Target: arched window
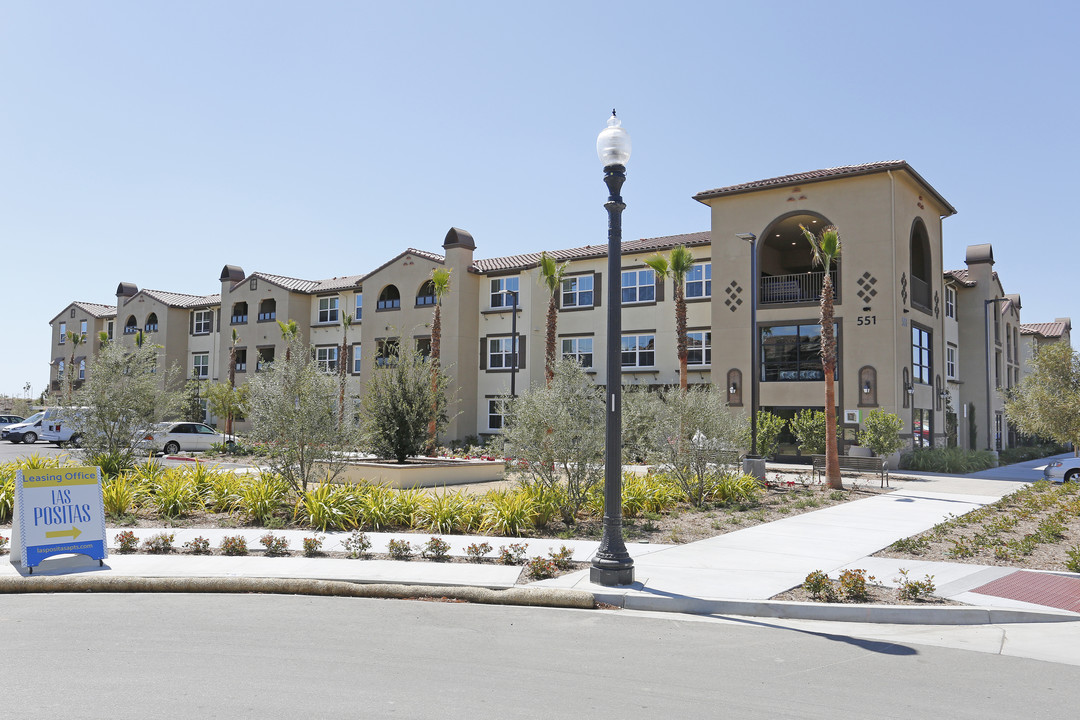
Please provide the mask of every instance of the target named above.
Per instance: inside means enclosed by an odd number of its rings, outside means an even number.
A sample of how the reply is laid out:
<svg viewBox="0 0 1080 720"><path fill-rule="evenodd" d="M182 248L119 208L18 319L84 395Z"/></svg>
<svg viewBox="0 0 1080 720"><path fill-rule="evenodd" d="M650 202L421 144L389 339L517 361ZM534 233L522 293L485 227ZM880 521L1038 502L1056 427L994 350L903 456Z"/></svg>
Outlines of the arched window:
<svg viewBox="0 0 1080 720"><path fill-rule="evenodd" d="M925 225L921 218L916 218L912 227L910 242L910 258L911 302L912 306L927 312L931 312L932 280L932 257L929 236Z"/></svg>
<svg viewBox="0 0 1080 720"><path fill-rule="evenodd" d="M156 332L158 329L158 319L156 313L151 313L147 318L144 330L147 332Z"/></svg>
<svg viewBox="0 0 1080 720"><path fill-rule="evenodd" d="M818 303L820 299L826 270L830 272L833 284L835 302L840 302L838 263L827 269L814 264L812 251L799 225L817 235L832 223L820 214L809 212L798 212L776 218L751 248L758 253L759 291L759 303L763 305L793 303Z"/></svg>
<svg viewBox="0 0 1080 720"><path fill-rule="evenodd" d="M233 306L231 318L231 324L243 324L247 323L248 315L248 306L247 302L236 302Z"/></svg>
<svg viewBox="0 0 1080 720"><path fill-rule="evenodd" d="M276 300L271 298L260 301L258 319L260 322L276 320Z"/></svg>
<svg viewBox="0 0 1080 720"><path fill-rule="evenodd" d="M124 328L124 334L135 334L138 330L138 326L136 318L132 314L126 321Z"/></svg>
<svg viewBox="0 0 1080 720"><path fill-rule="evenodd" d="M434 305L436 301L436 296L434 284L430 279L422 284L416 296L416 306L421 306Z"/></svg>
<svg viewBox="0 0 1080 720"><path fill-rule="evenodd" d="M62 380L64 375L65 368L65 364L63 360L59 360L58 365L57 380Z"/></svg>
<svg viewBox="0 0 1080 720"><path fill-rule="evenodd" d="M400 309L400 294L396 286L391 284L386 286L381 292L377 301L376 311Z"/></svg>

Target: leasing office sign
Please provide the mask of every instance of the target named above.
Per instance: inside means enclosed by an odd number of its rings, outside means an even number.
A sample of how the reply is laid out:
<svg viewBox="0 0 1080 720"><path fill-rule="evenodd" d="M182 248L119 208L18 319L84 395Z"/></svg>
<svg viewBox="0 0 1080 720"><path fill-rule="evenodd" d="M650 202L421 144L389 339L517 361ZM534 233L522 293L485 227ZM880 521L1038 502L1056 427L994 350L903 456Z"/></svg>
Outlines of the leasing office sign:
<svg viewBox="0 0 1080 720"><path fill-rule="evenodd" d="M96 467L54 467L39 469L21 469L17 471L14 522L12 530L12 561L18 561L31 570L47 557L62 554L84 554L100 561L107 557L105 538L105 525L100 470Z"/></svg>

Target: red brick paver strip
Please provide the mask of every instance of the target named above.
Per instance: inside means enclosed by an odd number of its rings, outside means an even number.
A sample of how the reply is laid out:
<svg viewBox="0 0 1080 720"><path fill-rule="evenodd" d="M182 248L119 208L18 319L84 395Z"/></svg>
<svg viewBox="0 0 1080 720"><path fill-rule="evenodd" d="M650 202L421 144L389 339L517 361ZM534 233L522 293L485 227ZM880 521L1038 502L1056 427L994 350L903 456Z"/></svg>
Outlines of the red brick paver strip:
<svg viewBox="0 0 1080 720"><path fill-rule="evenodd" d="M1020 570L973 589L970 592L1015 600L1080 613L1080 578L1041 572Z"/></svg>

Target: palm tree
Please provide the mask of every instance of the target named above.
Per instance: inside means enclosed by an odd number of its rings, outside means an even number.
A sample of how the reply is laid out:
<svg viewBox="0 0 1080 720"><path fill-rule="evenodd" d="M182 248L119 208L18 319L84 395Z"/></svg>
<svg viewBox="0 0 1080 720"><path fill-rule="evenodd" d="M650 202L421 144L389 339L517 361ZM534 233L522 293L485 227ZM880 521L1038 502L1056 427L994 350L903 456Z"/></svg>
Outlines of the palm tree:
<svg viewBox="0 0 1080 720"><path fill-rule="evenodd" d="M105 331L100 331L98 334L99 344L100 347L103 349L108 342L109 338L109 334Z"/></svg>
<svg viewBox="0 0 1080 720"><path fill-rule="evenodd" d="M283 340L285 343L285 359L287 363L291 358L291 342L298 336L299 330L296 321L290 319L286 322L277 319L277 324L281 330Z"/></svg>
<svg viewBox="0 0 1080 720"><path fill-rule="evenodd" d="M233 327L231 343L229 351L229 364L228 377L231 390L235 390L236 355L237 345L241 338L240 337L237 330ZM233 430L233 411L230 409L226 416L226 433L231 434Z"/></svg>
<svg viewBox="0 0 1080 720"><path fill-rule="evenodd" d="M71 347L71 352L68 367L67 390L67 395L65 399L65 404L70 406L74 390L75 374L75 363L77 348L85 342L86 336L70 331L67 334L67 339Z"/></svg>
<svg viewBox="0 0 1080 720"><path fill-rule="evenodd" d="M450 277L451 269L445 268L436 268L432 270L431 281L436 300L433 312L431 331L431 349L430 353L432 388L434 394L438 389L439 364L441 353L441 301L450 290ZM432 417L429 422L428 433L428 446L429 452L435 449L437 438L437 419L435 415L438 411L438 403L437 398Z"/></svg>
<svg viewBox="0 0 1080 720"><path fill-rule="evenodd" d="M683 244L673 249L667 259L659 254L645 261L648 266L653 269L658 277L671 279L673 287L673 296L675 304L675 316L677 340L677 354L680 364L680 386L682 390L688 390L687 355L688 340L687 333L687 319L684 287L686 276L695 263L693 255Z"/></svg>
<svg viewBox="0 0 1080 720"><path fill-rule="evenodd" d="M843 489L838 460L837 425L835 394L836 345L834 330L834 292L831 274L832 265L841 254L841 242L837 226L824 227L819 238L801 225L799 226L812 248L814 264L820 264L824 269L824 275L820 306L821 353L825 382L826 448L826 476L828 487L835 489Z"/></svg>
<svg viewBox="0 0 1080 720"><path fill-rule="evenodd" d="M549 292L549 303L547 315L546 328L545 375L548 386L554 377L554 368L558 360L557 343L558 298L568 261L560 264L553 258L542 252L539 265L540 279Z"/></svg>
<svg viewBox="0 0 1080 720"><path fill-rule="evenodd" d="M341 323L343 330L343 337L338 359L339 385L339 426L343 425L344 421L345 393L347 377L348 340L347 338L349 329L353 323L353 315L346 313L341 316Z"/></svg>

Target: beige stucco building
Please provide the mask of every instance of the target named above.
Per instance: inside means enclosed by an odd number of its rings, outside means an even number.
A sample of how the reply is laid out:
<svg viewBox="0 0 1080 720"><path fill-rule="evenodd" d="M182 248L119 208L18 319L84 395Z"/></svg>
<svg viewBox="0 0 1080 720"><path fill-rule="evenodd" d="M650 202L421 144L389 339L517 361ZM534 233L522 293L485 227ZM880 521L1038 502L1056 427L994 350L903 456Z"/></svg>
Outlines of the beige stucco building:
<svg viewBox="0 0 1080 720"><path fill-rule="evenodd" d="M705 191L694 198L710 208L709 231L623 242L620 278L606 278L606 244L548 251L568 268L558 295L558 352L577 359L599 384L606 384L605 283L619 281L623 296L622 382L657 387L679 383L672 292L644 263L650 256L685 244L697 259L686 285L689 336L688 381L722 387L734 412L749 412L756 392L757 406L787 417L802 408L822 408L824 393L818 343L819 300L825 270L814 267L800 224L816 232L827 225L839 226L844 250L833 273L838 347L837 403L847 447L868 411L879 407L899 415L911 445L944 445L953 423L961 446L985 447L988 420L1000 412L1000 396L979 391L992 368L1005 389L1020 380L1020 297L1003 294L988 245L969 248L967 270L946 272L942 265L943 221L956 210L905 161L826 169ZM443 298L441 364L451 379L452 417L446 440L500 432L499 398L543 382L548 293L539 276L540 252L493 258L477 257L477 243L468 232L453 227L442 240L441 253L409 248L376 267L321 280L306 280L224 265L217 294L192 295L140 289L121 282L112 314L118 336L128 342L141 329L162 346L162 360L210 382L227 381L235 330L236 380L242 382L284 353L280 321L292 321L327 373L346 362L349 395L359 396L393 344L404 343L429 352L434 296L429 282L433 268L451 270L450 292ZM1000 343L987 355L983 305L998 310ZM53 319L55 359L58 324L73 306ZM346 335L341 318L356 318ZM755 340L760 354L756 367L752 355ZM970 439L964 422L975 417ZM789 437L781 453L795 452ZM756 320L750 317L756 293Z"/></svg>

